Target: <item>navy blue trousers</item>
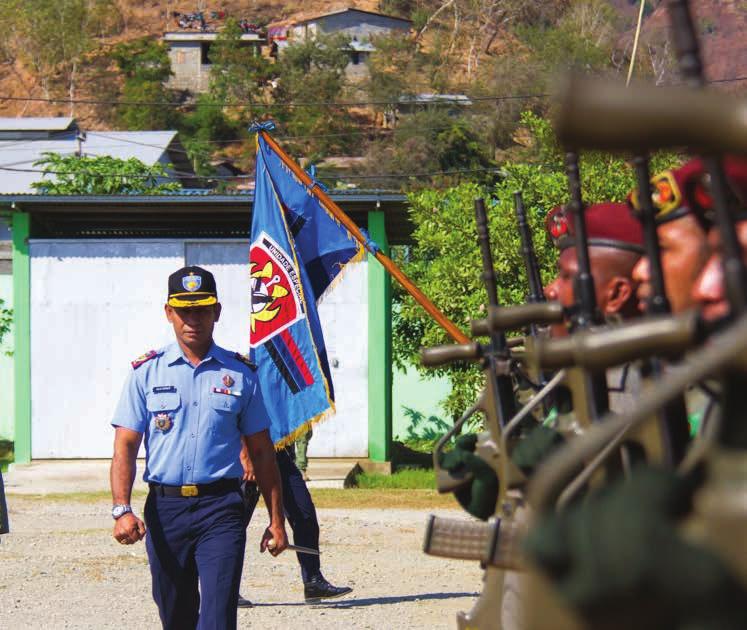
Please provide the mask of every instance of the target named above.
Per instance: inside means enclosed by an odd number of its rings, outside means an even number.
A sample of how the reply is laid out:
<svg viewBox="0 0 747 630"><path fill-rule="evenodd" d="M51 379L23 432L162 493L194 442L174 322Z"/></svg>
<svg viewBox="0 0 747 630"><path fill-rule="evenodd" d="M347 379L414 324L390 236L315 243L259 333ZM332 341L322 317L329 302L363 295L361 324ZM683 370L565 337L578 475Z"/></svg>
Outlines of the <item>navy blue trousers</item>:
<svg viewBox="0 0 747 630"><path fill-rule="evenodd" d="M286 517L293 531L294 544L319 550L319 526L314 505L306 484L303 479L302 474L296 466L294 452L292 446L277 452L277 462L282 482L284 509ZM307 582L321 575L319 556L308 554L297 553L303 581Z"/></svg>
<svg viewBox="0 0 747 630"><path fill-rule="evenodd" d="M234 630L237 626L237 605L246 537L243 501L238 490L223 495L199 497L162 497L151 491L147 498L144 513L147 528L146 545L152 578L152 595L158 607L163 628L169 630Z"/></svg>

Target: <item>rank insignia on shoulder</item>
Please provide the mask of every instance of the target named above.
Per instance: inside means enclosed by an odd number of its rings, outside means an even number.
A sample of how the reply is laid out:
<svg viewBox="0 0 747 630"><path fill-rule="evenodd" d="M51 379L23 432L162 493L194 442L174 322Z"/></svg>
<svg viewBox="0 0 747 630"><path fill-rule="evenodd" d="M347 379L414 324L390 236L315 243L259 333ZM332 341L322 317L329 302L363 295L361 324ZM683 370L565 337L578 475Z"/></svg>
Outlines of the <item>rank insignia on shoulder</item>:
<svg viewBox="0 0 747 630"><path fill-rule="evenodd" d="M156 429L164 433L168 431L173 425L171 417L168 413L160 413L155 416L154 421Z"/></svg>
<svg viewBox="0 0 747 630"><path fill-rule="evenodd" d="M254 371L258 370L256 364L251 361L248 357L237 352L234 354L234 358L235 358L246 365Z"/></svg>
<svg viewBox="0 0 747 630"><path fill-rule="evenodd" d="M133 369L136 369L148 361L154 358L158 355L158 352L154 350L150 350L133 361L131 363Z"/></svg>

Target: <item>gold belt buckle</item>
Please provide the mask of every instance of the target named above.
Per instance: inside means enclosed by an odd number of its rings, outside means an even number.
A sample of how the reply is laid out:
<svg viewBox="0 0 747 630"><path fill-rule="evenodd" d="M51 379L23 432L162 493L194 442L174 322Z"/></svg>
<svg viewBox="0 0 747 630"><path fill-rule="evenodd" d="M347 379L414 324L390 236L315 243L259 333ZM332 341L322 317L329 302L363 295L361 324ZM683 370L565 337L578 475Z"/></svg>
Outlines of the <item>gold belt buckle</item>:
<svg viewBox="0 0 747 630"><path fill-rule="evenodd" d="M197 485L184 485L180 487L181 496L186 497L195 497L199 494Z"/></svg>

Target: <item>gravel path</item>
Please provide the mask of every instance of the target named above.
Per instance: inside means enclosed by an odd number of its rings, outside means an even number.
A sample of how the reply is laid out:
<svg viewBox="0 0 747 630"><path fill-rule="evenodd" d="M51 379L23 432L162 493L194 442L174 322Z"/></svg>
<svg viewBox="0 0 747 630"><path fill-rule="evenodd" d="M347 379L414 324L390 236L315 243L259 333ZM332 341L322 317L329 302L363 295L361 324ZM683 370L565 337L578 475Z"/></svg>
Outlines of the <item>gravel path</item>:
<svg viewBox="0 0 747 630"><path fill-rule="evenodd" d="M420 551L427 511L390 509L320 509L322 565L326 577L334 583L354 586L352 595L326 605L304 606L302 587L295 555L285 554L277 559L258 552L258 542L267 517L258 512L250 527L241 593L258 604L252 609L239 609L239 627L281 628L285 630L319 628L456 628L455 616L458 610L469 610L481 588L481 573L478 564L427 557ZM9 496L12 535L3 536L0 551L0 627L10 630L53 629L159 628L157 612L150 596L150 576L143 543L130 547L119 546L111 537L110 505L105 501L47 501L17 496ZM460 519L462 512L439 509L440 514Z"/></svg>

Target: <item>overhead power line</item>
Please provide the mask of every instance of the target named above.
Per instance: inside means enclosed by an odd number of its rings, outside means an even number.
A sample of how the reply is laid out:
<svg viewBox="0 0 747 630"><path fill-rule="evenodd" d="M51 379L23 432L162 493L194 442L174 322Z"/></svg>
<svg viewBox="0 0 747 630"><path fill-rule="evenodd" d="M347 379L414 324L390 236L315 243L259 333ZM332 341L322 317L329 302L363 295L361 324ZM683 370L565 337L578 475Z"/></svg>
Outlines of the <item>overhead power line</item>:
<svg viewBox="0 0 747 630"><path fill-rule="evenodd" d="M439 171L408 173L390 173L366 175L344 174L321 174L316 178L323 180L343 180L347 179L366 180L410 178L443 175L456 175L469 173L488 172L500 173L501 169L497 167L483 167L481 168L445 170ZM13 172L36 173L50 175L88 175L95 178L116 178L145 179L154 178L159 179L164 176L157 174L100 173L91 171L47 171L39 169L33 169L17 168L0 166L0 170ZM210 180L233 179L253 179L255 175L212 175L204 176L176 171L174 175L169 174L168 178L180 180L185 179L201 179Z"/></svg>
<svg viewBox="0 0 747 630"><path fill-rule="evenodd" d="M19 97L4 95L0 95L0 100L24 102L38 102L68 104L79 104L123 106L173 107L196 108L203 107L240 108L269 111L286 107L290 108L317 107L342 108L350 108L374 105L414 105L425 106L458 105L468 105L464 97L451 97L445 96L432 101L423 101L411 96L403 96L403 100L333 101L320 101L316 102L298 101L277 101L271 104L252 104L229 101L220 101L205 103L182 103L171 101L126 101L122 100L80 99L45 97ZM471 102L483 102L540 98L550 97L550 93L499 95L475 96L464 96Z"/></svg>
<svg viewBox="0 0 747 630"><path fill-rule="evenodd" d="M529 93L527 94L492 95L466 95L444 96L432 101L424 101L410 95L403 95L397 99L384 99L360 101L277 101L271 104L253 104L231 101L222 101L195 103L182 103L171 101L150 101L95 99L82 98L78 99L47 97L23 97L0 95L0 101L23 102L38 102L68 104L80 104L122 106L141 106L191 108L208 107L253 109L269 111L285 107L313 107L350 108L374 105L413 105L428 106L467 105L465 98L470 102L493 102L551 97L551 93ZM709 80L710 84L747 81L747 75Z"/></svg>

